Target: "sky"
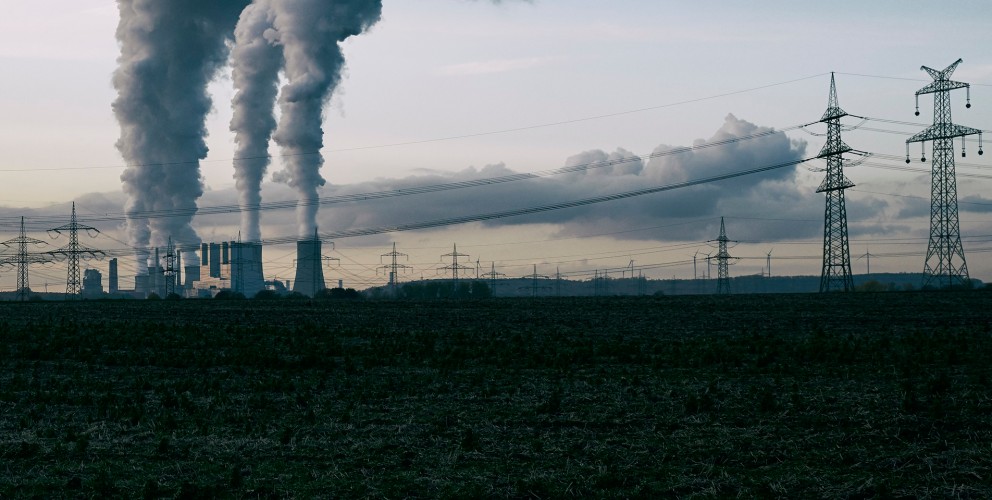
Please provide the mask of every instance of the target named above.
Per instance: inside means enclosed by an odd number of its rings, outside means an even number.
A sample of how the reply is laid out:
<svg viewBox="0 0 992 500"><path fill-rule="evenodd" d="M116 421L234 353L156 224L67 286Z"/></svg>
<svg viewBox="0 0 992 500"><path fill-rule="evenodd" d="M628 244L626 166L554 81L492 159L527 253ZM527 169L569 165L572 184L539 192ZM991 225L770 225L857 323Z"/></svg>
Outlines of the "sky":
<svg viewBox="0 0 992 500"><path fill-rule="evenodd" d="M844 140L853 148L874 154L866 164L845 170L857 187L847 191L853 272L864 274L870 252L872 272L920 272L923 266L929 215L929 163L919 163L919 146L913 146L911 171L904 171L905 139L932 119L932 98L923 95L916 118L914 92L930 81L920 65L941 69L962 57L953 79L971 83L971 109L964 109L964 91L951 94L955 123L992 130L992 35L984 22L992 16L989 2L957 2L952 9L935 2L678 2L554 0L514 1L384 0L381 20L367 32L342 43L347 67L324 115L324 197L553 170L613 158L641 157L641 161L509 183L367 202L322 205L317 219L322 233L408 224L580 200L816 156L824 139L796 126L818 121L826 106L830 72L834 72L841 106L853 115L911 123L907 125L848 117ZM402 279L437 277L454 243L486 272L491 265L510 276L562 272L583 280L596 270L634 265L650 278L693 278L693 254L701 268L724 215L738 261L730 275L762 274L770 251L774 275L819 275L821 265L824 199L814 191L824 175L816 162L763 174L581 207L424 230L335 239L332 256L341 259L324 273L358 289L385 282L381 257L395 243L414 269ZM101 215L121 213L125 200L121 183L124 162L115 144L122 133L110 107L117 94L110 82L121 50L115 38L119 12L113 0L7 0L0 24L0 60L7 75L0 82L0 239L15 238L20 215L26 217L29 233L55 249L67 242L47 237L45 229L66 223L70 202L76 201L82 223L89 217L102 234L82 242L94 248L117 251L127 247L121 221ZM991 155L977 156L977 140L958 162L961 231L972 277L992 281ZM200 208L236 204L233 174L234 140L229 128L234 92L228 67L210 84L213 108L207 122L209 155L200 165L205 189ZM237 239L238 214L196 216L194 226L204 242ZM284 161L273 145L274 159L263 187L263 202L293 200L295 193L279 180ZM293 236L293 210L262 211L263 240ZM266 248L266 277L291 278L293 246L275 245ZM660 152L773 129L781 133L674 156ZM64 263L32 269L32 288L65 286ZM0 268L0 289L13 289L13 268ZM122 262L122 279L134 265ZM85 264L105 270L106 261ZM823 134L822 123L807 130Z"/></svg>

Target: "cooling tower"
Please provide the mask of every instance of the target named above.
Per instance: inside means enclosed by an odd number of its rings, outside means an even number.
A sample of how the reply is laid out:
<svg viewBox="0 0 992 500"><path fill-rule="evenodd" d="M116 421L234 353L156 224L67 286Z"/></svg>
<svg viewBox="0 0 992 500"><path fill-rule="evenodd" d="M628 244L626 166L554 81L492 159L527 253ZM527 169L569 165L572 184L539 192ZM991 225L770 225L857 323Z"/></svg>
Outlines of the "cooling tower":
<svg viewBox="0 0 992 500"><path fill-rule="evenodd" d="M326 288L322 271L321 242L318 238L313 240L305 240L297 242L297 251L296 274L292 290L312 298L317 292Z"/></svg>
<svg viewBox="0 0 992 500"><path fill-rule="evenodd" d="M262 261L262 243L248 243L230 242L231 262L231 287L233 291L241 293L250 298L265 288Z"/></svg>

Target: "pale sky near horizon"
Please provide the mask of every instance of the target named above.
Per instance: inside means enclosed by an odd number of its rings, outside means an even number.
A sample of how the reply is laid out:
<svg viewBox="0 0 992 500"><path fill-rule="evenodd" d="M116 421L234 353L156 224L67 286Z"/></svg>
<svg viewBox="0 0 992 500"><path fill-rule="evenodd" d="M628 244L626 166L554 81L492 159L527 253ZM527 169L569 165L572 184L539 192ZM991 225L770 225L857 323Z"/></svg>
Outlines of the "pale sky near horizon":
<svg viewBox="0 0 992 500"><path fill-rule="evenodd" d="M841 106L854 115L925 124L932 116L932 98L921 97L921 117L914 117L914 92L929 80L920 65L941 69L962 57L954 79L971 83L972 109L964 109L964 90L952 93L955 123L992 130L992 35L986 27L992 8L988 2L822 2L681 2L550 0L489 2L457 0L384 1L382 20L369 32L346 42L347 71L325 114L325 177L333 187L389 186L391 181L417 175L457 178L468 168L500 165L513 172L535 172L561 167L569 157L590 150L648 155L659 145L688 146L721 130L728 114L761 127L783 129L818 120L826 106L829 73L835 70ZM0 216L48 217L71 201L97 192L120 196L122 160L114 145L120 131L109 107L116 95L110 81L120 51L114 37L118 9L112 0L7 0L0 24L0 58L6 77L0 80ZM455 240L475 258L518 266L509 274L526 275L532 262L546 265L543 274L552 274L556 265L575 271L626 264L631 259L643 264L683 262L672 269L652 270L651 277L692 277L684 262L696 251L710 252L702 237L688 234L547 241L571 236L609 233L609 223L564 225L544 218L539 225L455 226L442 230L335 243L355 263L348 277L356 282L375 283L375 268L390 241L402 241L423 271ZM919 205L929 193L927 173L880 169L866 165L846 172L858 186L848 193L853 258L866 252L890 256L871 261L875 272L920 272L923 260L926 245L927 220ZM801 166L795 180L810 192L807 206L792 210L745 201L720 207L737 213L702 212L710 229L726 214L731 237L745 242L735 252L745 258L731 272L736 275L761 273L770 248L783 259L773 263L775 274L820 274L819 241L824 198L812 192L822 176ZM971 276L992 281L992 253L983 251L992 235L988 171L992 155L977 156L977 143L972 143L959 171L959 197L977 203L962 207L961 224ZM228 127L233 90L226 72L211 87L215 108L208 120L210 154L200 167L208 192L199 205L231 203L233 139ZM879 155L905 155L904 138L922 128L870 121L844 137L852 147ZM231 223L196 222L205 241L236 238ZM445 203L442 212L459 215L479 212L470 199L459 206L447 198L410 200L414 204ZM613 252L614 260L594 263L573 258L577 244L591 253ZM688 248L634 257L641 249L674 242L696 243ZM807 141L806 155L818 152L823 138L792 129L789 138ZM790 236L790 227L758 220L792 217L811 227ZM292 257L273 257L266 274L286 276ZM523 189L515 202L527 206L556 201ZM280 214L264 212L269 237L283 236ZM660 227L673 220L659 215L617 229ZM265 191L286 200L293 195L276 185ZM542 242L494 250L496 242ZM914 146L912 168L928 169ZM10 271L0 271L0 289L9 287ZM15 228L4 223L1 238L13 237ZM360 228L365 218L359 213L349 221ZM122 239L113 225L99 229ZM854 273L864 273L862 261L855 261ZM107 239L94 246L122 246ZM54 281L65 271L48 270ZM269 172L282 169L277 157ZM608 203L593 210L612 211Z"/></svg>

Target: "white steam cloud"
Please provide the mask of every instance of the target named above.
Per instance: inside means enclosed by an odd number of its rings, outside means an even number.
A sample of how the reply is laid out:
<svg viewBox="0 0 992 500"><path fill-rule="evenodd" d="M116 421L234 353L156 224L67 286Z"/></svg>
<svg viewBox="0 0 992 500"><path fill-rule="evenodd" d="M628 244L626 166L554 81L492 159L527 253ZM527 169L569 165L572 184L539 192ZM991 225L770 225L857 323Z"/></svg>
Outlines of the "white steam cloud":
<svg viewBox="0 0 992 500"><path fill-rule="evenodd" d="M118 0L120 19L116 35L121 47L119 66L112 79L118 95L112 107L122 130L117 146L128 166L121 177L128 200L125 208L128 214L127 231L130 244L137 248L138 269L144 267L148 257L147 247L165 245L169 238L186 247L194 247L201 242L191 225L198 199L203 193L199 163L207 155L205 120L212 104L206 88L228 57L227 41L231 38L239 13L248 5L248 0ZM172 211L181 215L143 219L141 213Z"/></svg>

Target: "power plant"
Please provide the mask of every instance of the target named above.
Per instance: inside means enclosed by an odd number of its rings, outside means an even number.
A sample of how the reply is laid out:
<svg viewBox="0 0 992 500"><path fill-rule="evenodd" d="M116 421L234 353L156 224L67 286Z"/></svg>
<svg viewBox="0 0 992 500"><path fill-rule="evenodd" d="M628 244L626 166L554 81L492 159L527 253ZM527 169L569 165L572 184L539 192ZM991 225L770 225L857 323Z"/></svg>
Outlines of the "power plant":
<svg viewBox="0 0 992 500"><path fill-rule="evenodd" d="M200 259L184 266L179 265L181 251L175 251L175 260L171 272L168 254L162 259L163 249L155 248L149 253L153 256L147 267L147 274L135 275L135 286L133 293L139 297L147 297L153 293L162 297L168 296L171 290L182 297L208 297L224 290L240 293L247 297L252 297L266 288L263 269L262 244L254 242L250 243L230 241L217 243L203 243L200 248ZM116 292L117 263L115 258L111 263L111 289Z"/></svg>

